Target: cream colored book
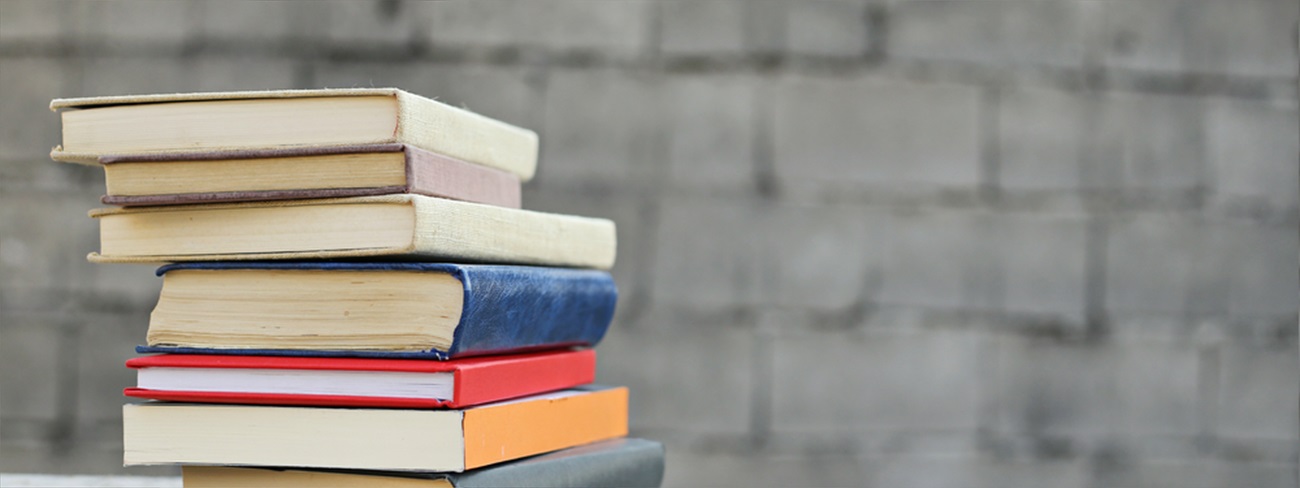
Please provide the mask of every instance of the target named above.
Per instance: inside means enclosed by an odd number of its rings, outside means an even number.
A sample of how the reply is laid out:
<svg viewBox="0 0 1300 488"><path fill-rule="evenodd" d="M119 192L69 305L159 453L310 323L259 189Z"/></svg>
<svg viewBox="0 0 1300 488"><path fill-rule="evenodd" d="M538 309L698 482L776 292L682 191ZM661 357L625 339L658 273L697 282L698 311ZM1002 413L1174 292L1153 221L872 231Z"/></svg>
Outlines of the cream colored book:
<svg viewBox="0 0 1300 488"><path fill-rule="evenodd" d="M527 181L536 173L538 141L537 133L394 88L360 89L289 90L162 94L59 99L51 101L51 110L62 110L63 142L50 153L55 160L96 164L101 157L122 154L201 152L402 143L461 160L507 171Z"/></svg>
<svg viewBox="0 0 1300 488"><path fill-rule="evenodd" d="M369 257L610 269L616 260L616 229L610 220L545 213L408 194L350 198L153 207L98 209L89 213L100 222L101 250L88 256L92 262L167 262L272 259L311 259Z"/></svg>

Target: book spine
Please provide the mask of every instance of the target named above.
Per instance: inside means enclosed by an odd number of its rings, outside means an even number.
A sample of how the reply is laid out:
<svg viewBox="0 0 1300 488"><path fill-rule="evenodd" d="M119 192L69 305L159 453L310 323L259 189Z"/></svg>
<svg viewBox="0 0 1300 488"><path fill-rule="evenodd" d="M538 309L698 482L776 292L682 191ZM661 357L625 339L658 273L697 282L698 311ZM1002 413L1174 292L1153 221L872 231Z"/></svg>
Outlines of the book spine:
<svg viewBox="0 0 1300 488"><path fill-rule="evenodd" d="M456 273L465 290L461 321L454 333L450 355L458 357L534 349L538 347L593 346L602 339L612 319L617 298L617 289L610 274L602 271L518 266L474 266L459 267Z"/></svg>
<svg viewBox="0 0 1300 488"><path fill-rule="evenodd" d="M527 181L533 177L536 169L538 149L538 137L535 132L450 106L422 97L398 91L398 124L396 137L398 141L447 155L458 159L499 169L515 174L523 181Z"/></svg>
<svg viewBox="0 0 1300 488"><path fill-rule="evenodd" d="M493 362L460 366L455 371L453 402L448 406L457 408L563 389L593 382L595 378L596 357L594 350L589 349L568 354L551 355L531 360L504 360Z"/></svg>
<svg viewBox="0 0 1300 488"><path fill-rule="evenodd" d="M517 176L508 172L451 158L446 156L412 147L405 146L407 188L410 192L429 196L440 197L517 209L521 207L521 181Z"/></svg>

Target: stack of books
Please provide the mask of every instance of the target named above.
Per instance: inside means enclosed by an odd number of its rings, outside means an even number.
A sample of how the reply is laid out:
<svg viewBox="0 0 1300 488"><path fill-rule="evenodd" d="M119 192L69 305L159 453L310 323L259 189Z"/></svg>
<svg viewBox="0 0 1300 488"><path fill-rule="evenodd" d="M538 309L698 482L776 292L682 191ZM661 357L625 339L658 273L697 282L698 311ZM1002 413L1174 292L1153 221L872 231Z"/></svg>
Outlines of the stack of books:
<svg viewBox="0 0 1300 488"><path fill-rule="evenodd" d="M521 210L520 185L535 174L538 141L535 133L393 88L177 94L54 100L50 108L62 111L63 144L52 152L53 159L102 165L107 182L103 203L117 207L90 212L100 223L101 245L94 262L158 262L163 284L141 353L155 354L127 361L137 372L137 385L124 393L147 401L123 406L125 465L182 464L185 486L658 486L663 474L663 448L656 442L627 438L627 388L595 386L595 346L612 321L617 292L609 273L615 258L615 224L605 220Z"/></svg>

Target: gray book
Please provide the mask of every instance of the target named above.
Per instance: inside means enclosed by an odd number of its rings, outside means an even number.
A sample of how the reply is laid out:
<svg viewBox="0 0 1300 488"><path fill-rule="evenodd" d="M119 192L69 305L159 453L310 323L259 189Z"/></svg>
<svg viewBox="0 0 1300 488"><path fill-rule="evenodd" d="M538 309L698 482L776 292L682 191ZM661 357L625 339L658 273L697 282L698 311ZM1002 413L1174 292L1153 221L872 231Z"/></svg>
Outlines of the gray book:
<svg viewBox="0 0 1300 488"><path fill-rule="evenodd" d="M623 438L585 445L460 473L426 473L326 470L249 468L210 466L184 466L183 471L184 485L188 488L211 488L231 486L258 486L272 488L301 488L321 486L351 487L355 486L405 488L453 487L457 488L498 487L558 488L567 487L658 487L662 481L664 469L664 448L660 443L642 439Z"/></svg>

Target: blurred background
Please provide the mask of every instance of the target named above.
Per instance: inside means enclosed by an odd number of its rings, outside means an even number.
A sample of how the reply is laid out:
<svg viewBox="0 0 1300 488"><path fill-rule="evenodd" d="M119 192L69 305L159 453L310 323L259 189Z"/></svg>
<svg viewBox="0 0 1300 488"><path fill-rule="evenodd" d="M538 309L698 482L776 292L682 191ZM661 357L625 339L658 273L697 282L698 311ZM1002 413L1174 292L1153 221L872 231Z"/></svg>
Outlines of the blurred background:
<svg viewBox="0 0 1300 488"><path fill-rule="evenodd" d="M396 86L538 131L543 142L538 177L524 192L527 208L613 218L619 225L619 312L600 353L599 381L632 387L632 433L668 444L668 486L1071 487L1152 486L1295 486L1300 434L1297 338L1300 129L1297 122L1297 2L1293 0L900 0L764 1L759 0L179 1L0 0L0 472L176 474L175 468L121 469L120 390L135 378L122 364L143 336L160 282L149 267L87 264L83 255L97 248L97 225L85 216L104 190L98 169L49 162L46 152L60 140L58 116L45 108L52 97L244 89Z"/></svg>

